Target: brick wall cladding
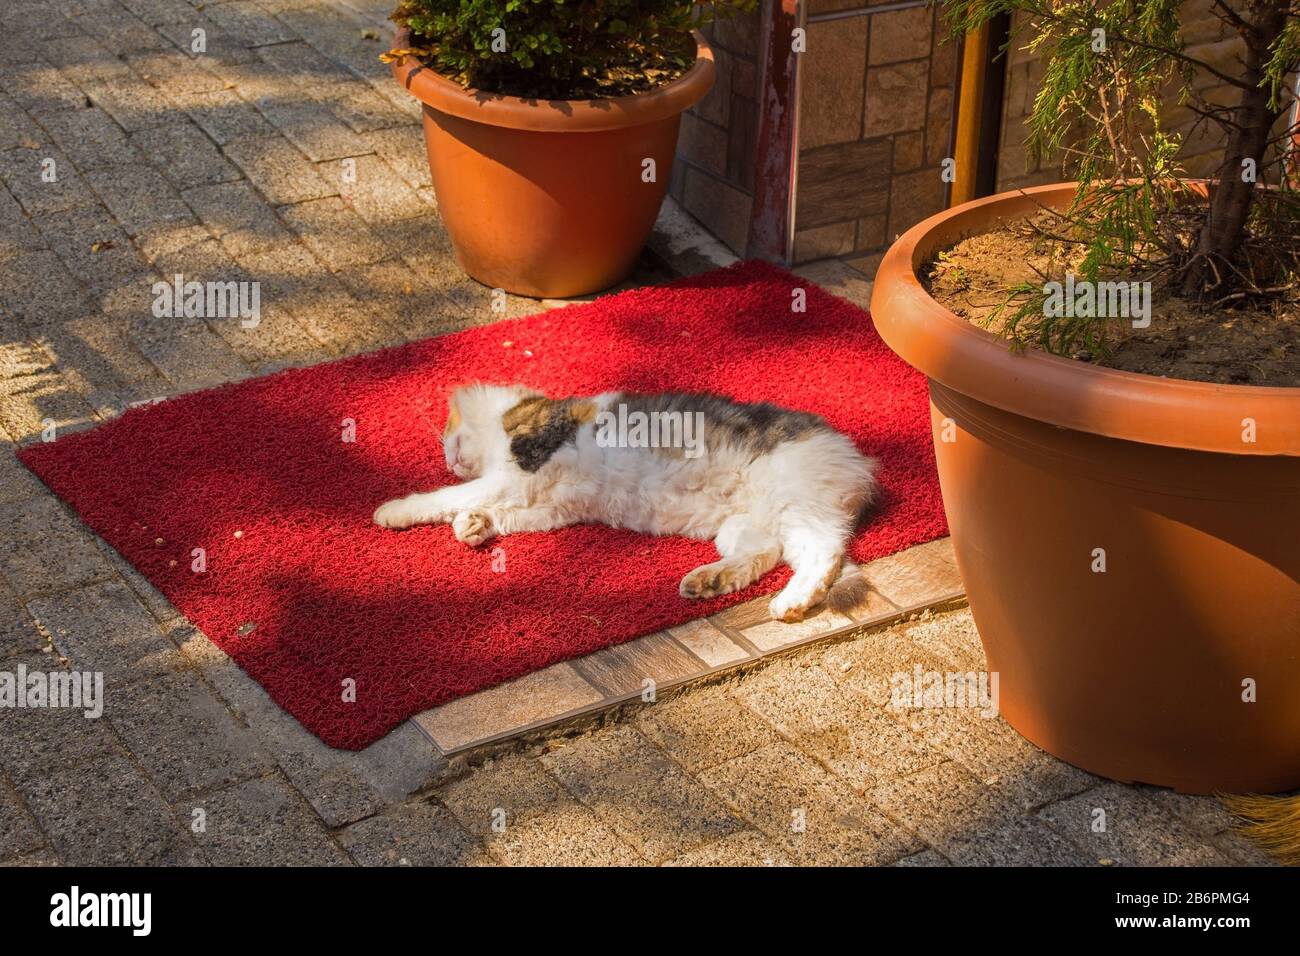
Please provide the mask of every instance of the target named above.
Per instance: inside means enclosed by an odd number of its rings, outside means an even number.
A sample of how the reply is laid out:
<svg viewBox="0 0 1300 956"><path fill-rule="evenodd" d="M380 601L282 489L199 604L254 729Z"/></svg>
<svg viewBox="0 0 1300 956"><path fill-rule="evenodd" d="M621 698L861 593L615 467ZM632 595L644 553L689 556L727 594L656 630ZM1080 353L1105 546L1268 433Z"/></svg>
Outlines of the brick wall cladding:
<svg viewBox="0 0 1300 956"><path fill-rule="evenodd" d="M1024 145L1025 125L1042 80L1042 66L1038 59L1023 49L1023 38L1009 50L997 177L998 191L1068 179L1059 157L1033 162ZM1243 52L1241 39L1213 14L1213 0L1188 0L1181 8L1182 30L1188 54L1230 74L1239 68L1238 58ZM1166 100L1163 121L1167 131L1181 135L1184 141L1179 159L1189 176L1200 177L1214 175L1222 158L1222 134L1219 126L1205 121L1197 127L1197 116L1188 106L1179 104L1173 89ZM1236 90L1201 69L1195 79L1194 88L1211 102L1229 104L1237 102ZM1285 129L1285 117L1277 132ZM1017 15L1017 22L1023 22L1023 15Z"/></svg>
<svg viewBox="0 0 1300 956"><path fill-rule="evenodd" d="M757 13L716 22L703 31L713 49L717 70L715 87L700 103L682 116L680 138L668 192L738 255L744 253L752 205L759 112L758 108L760 19Z"/></svg>
<svg viewBox="0 0 1300 956"><path fill-rule="evenodd" d="M917 7L810 23L801 75L799 161L796 201L795 262L845 256L851 264L869 271L897 234L943 207L945 192L939 165L950 153L952 113L957 60L955 45L944 41L936 9ZM846 0L809 0L809 14L863 6Z"/></svg>

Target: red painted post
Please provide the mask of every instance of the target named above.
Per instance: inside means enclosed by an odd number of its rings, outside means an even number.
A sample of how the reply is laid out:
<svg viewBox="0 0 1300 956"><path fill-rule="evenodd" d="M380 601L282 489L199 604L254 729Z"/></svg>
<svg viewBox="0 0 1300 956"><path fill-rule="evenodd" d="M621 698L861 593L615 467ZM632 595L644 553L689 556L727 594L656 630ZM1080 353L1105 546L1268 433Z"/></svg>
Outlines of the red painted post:
<svg viewBox="0 0 1300 956"><path fill-rule="evenodd" d="M795 184L795 160L797 121L797 55L793 50L794 31L800 24L800 0L766 0L762 15L762 73L759 104L760 112L756 162L755 190L746 248L747 257L786 263L792 254L793 224L792 204Z"/></svg>

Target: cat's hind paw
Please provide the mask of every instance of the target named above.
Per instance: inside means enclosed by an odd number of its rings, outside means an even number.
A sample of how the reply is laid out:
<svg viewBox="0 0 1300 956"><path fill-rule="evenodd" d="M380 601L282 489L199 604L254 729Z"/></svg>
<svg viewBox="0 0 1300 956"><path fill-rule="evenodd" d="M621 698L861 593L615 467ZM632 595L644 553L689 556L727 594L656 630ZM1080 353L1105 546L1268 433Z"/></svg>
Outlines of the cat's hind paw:
<svg viewBox="0 0 1300 956"><path fill-rule="evenodd" d="M468 511L457 513L452 522L453 532L458 540L472 547L477 547L494 536L495 532L490 516L480 511Z"/></svg>

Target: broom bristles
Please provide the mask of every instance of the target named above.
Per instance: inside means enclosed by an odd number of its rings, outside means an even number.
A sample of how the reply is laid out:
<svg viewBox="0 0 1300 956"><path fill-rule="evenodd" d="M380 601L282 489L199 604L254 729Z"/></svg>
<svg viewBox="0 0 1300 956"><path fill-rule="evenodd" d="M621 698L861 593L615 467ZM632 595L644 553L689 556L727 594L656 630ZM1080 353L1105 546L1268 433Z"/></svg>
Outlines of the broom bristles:
<svg viewBox="0 0 1300 956"><path fill-rule="evenodd" d="M1244 822L1237 831L1286 866L1300 866L1300 796L1269 796L1248 794L1244 795L1225 795L1220 798L1229 812Z"/></svg>

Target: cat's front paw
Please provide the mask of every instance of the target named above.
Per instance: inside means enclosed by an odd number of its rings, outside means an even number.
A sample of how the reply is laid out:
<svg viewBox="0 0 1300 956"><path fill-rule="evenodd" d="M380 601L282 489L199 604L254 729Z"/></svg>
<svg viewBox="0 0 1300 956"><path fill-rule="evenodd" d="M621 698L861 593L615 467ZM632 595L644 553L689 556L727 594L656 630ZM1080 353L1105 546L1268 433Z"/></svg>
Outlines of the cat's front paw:
<svg viewBox="0 0 1300 956"><path fill-rule="evenodd" d="M373 522L382 527L393 529L405 529L421 522L421 515L408 499L403 498L389 501L378 507L373 514Z"/></svg>
<svg viewBox="0 0 1300 956"><path fill-rule="evenodd" d="M468 511L459 513L455 516L452 522L453 531L457 539L472 547L477 547L492 537L495 533L490 516L480 511Z"/></svg>

